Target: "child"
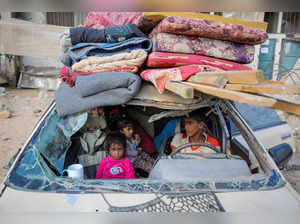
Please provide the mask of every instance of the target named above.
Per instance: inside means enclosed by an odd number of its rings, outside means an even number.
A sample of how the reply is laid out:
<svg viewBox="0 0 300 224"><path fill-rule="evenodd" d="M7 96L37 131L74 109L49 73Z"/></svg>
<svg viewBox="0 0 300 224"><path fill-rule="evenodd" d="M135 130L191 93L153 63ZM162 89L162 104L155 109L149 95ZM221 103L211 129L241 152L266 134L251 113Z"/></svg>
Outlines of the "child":
<svg viewBox="0 0 300 224"><path fill-rule="evenodd" d="M96 180L101 178L105 179L114 178L135 178L134 170L132 165L129 159L125 156L126 146L126 139L124 135L120 133L111 133L109 137L108 135L107 141L107 145L109 156L101 160L100 164L99 164L96 176Z"/></svg>
<svg viewBox="0 0 300 224"><path fill-rule="evenodd" d="M138 147L141 141L139 134L135 133L134 127L132 122L128 120L120 120L118 124L119 129L121 133L123 133L126 137L126 155L133 164L134 168L141 169L146 172L148 173L150 172L155 161L151 156L146 153L142 151L142 148Z"/></svg>

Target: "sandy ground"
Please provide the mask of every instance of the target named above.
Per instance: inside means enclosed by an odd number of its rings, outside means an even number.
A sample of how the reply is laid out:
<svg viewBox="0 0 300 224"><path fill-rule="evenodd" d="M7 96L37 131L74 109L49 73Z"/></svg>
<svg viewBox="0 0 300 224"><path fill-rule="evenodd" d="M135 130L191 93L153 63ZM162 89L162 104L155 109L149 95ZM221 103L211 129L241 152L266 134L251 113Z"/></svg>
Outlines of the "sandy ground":
<svg viewBox="0 0 300 224"><path fill-rule="evenodd" d="M54 97L54 91L23 89L12 89L6 88L6 94L0 94L0 109L3 104L12 110L12 117L7 119L0 119L0 184L8 171L2 167L7 164L9 160L25 142L32 132L36 124L44 112L48 108ZM297 191L300 192L300 171L290 171L286 172L283 172L286 178ZM295 158L300 162L300 148Z"/></svg>
<svg viewBox="0 0 300 224"><path fill-rule="evenodd" d="M25 142L32 132L33 129L45 110L47 109L53 99L54 93L53 91L49 92L42 90L20 89L12 89L6 88L6 94L0 94L0 106L4 104L7 107L12 111L12 117L7 119L0 119L0 181L1 183L6 174L7 170L3 168L8 162L9 160Z"/></svg>

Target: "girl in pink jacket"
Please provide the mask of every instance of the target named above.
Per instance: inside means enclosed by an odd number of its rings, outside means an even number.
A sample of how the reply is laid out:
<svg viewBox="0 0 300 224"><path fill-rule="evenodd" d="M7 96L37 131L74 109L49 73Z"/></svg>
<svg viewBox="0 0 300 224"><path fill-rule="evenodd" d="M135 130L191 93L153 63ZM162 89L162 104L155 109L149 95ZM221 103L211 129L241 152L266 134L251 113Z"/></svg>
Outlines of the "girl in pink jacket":
<svg viewBox="0 0 300 224"><path fill-rule="evenodd" d="M123 134L119 133L112 133L107 139L107 145L110 156L107 157L101 160L97 170L96 179L100 179L100 178L104 179L119 178L135 178L134 169L129 159L125 156L126 146L126 138Z"/></svg>

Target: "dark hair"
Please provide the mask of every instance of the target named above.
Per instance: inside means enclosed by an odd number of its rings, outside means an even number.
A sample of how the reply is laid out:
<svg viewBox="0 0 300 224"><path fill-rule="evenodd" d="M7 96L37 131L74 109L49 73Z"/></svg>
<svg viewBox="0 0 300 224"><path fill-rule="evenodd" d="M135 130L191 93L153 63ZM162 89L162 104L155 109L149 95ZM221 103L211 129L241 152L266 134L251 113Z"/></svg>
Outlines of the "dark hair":
<svg viewBox="0 0 300 224"><path fill-rule="evenodd" d="M207 111L205 110L193 110L195 111L190 112L187 117L192 118L198 122L199 123L205 120L206 119L206 115Z"/></svg>
<svg viewBox="0 0 300 224"><path fill-rule="evenodd" d="M118 123L118 129L121 130L124 128L125 128L129 126L135 127L134 126L133 122L127 119L123 119L124 120L120 120Z"/></svg>
<svg viewBox="0 0 300 224"><path fill-rule="evenodd" d="M126 150L126 139L125 135L119 132L112 132L107 136L106 141L105 147L108 152L111 145L112 144L120 144L124 146L124 150Z"/></svg>

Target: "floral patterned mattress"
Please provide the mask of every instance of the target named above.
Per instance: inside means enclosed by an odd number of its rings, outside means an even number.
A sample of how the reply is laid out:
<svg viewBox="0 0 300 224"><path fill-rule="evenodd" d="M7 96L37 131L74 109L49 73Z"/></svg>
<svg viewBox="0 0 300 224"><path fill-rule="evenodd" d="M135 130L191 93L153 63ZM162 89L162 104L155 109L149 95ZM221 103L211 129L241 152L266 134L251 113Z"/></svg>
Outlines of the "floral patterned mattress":
<svg viewBox="0 0 300 224"><path fill-rule="evenodd" d="M196 36L180 35L165 33L159 33L152 37L153 47L153 51L163 52L180 53L192 54L201 55L219 58L227 60L231 60L240 63L249 63L253 62L255 49L254 46L243 44L233 43L233 42L204 38Z"/></svg>
<svg viewBox="0 0 300 224"><path fill-rule="evenodd" d="M262 29L249 27L240 25L208 20L192 18L188 18L179 16L169 16L162 20L154 29L149 36L151 38L158 33L170 33L177 34L192 35L209 38L229 41L246 44L253 45L261 44L269 38L265 30Z"/></svg>
<svg viewBox="0 0 300 224"><path fill-rule="evenodd" d="M210 57L202 56L198 55L186 54L171 53L163 52L152 52L148 57L147 62L147 66L150 67L174 67L178 66L194 64L207 65L213 66L223 70L231 71L236 70L234 71L243 70L251 70L251 68L244 65L233 62Z"/></svg>

